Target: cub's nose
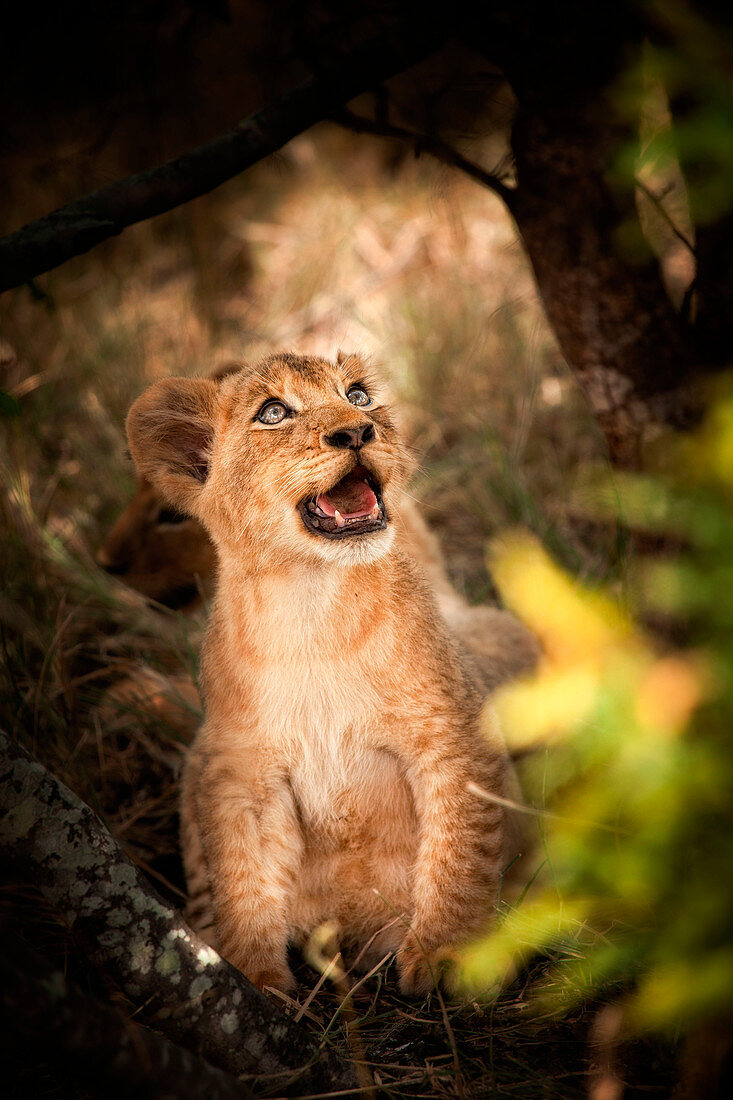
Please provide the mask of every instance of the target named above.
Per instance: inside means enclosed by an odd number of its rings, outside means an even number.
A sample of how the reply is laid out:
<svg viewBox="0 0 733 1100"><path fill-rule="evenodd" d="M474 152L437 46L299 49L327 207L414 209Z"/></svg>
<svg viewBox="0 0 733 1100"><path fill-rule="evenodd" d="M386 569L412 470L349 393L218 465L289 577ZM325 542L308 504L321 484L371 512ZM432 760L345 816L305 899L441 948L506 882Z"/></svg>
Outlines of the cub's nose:
<svg viewBox="0 0 733 1100"><path fill-rule="evenodd" d="M325 443L331 446L339 448L352 448L357 449L374 439L375 433L373 425L369 423L365 423L356 427L344 428L323 437Z"/></svg>
<svg viewBox="0 0 733 1100"><path fill-rule="evenodd" d="M129 571L131 563L120 555L111 554L102 546L96 554L96 560L97 564L110 574L123 576Z"/></svg>

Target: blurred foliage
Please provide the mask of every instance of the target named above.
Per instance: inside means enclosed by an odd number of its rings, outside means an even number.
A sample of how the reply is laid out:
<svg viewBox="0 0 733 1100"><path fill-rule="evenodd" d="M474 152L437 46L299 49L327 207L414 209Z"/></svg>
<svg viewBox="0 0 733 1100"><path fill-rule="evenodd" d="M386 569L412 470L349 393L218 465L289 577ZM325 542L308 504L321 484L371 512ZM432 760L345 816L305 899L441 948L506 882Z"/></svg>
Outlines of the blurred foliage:
<svg viewBox="0 0 733 1100"><path fill-rule="evenodd" d="M669 296L676 307L681 308L702 274L696 266L701 233L709 232L730 219L733 208L733 90L730 77L733 60L733 29L729 12L711 5L694 5L684 0L639 0L638 9L646 34L635 49L629 51L627 64L608 94L612 112L626 130L627 138L618 144L610 175L628 213L616 229L616 245L629 261L641 264L648 262L650 247L658 259ZM714 241L715 249L726 250L723 241Z"/></svg>
<svg viewBox="0 0 733 1100"><path fill-rule="evenodd" d="M651 56L651 65L663 83L674 109L674 144L686 181L693 220L699 225L714 222L733 206L733 98L730 80L733 46L730 34L730 15L723 10L700 10L700 6L674 0L653 0L646 5L647 16L655 27L657 41ZM661 135L661 156L666 154L664 147L667 138ZM648 154L653 157L659 151L651 144Z"/></svg>
<svg viewBox="0 0 733 1100"><path fill-rule="evenodd" d="M534 956L546 952L552 961L533 990L536 1010L561 1012L595 994L620 998L627 1031L650 1029L670 1034L733 1012L733 879L733 522L733 384L728 380L700 429L692 437L665 443L655 474L601 480L593 499L601 514L623 499L626 519L654 552L640 553L625 606L605 592L580 586L557 567L533 539L518 534L493 549L491 565L506 601L540 634L545 654L536 678L508 688L498 700L511 747L530 748L527 789L536 802L545 864L523 899L503 907L498 929L464 955L464 976L470 986L491 996ZM684 635L682 647L654 639L638 623L644 617L668 624L661 637Z"/></svg>

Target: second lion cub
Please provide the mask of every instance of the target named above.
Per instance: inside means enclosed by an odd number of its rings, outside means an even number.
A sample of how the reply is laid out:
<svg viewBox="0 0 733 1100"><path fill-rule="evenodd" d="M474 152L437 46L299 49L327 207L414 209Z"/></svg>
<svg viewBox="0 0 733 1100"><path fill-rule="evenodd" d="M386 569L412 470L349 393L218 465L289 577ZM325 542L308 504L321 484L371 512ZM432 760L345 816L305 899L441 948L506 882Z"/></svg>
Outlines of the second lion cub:
<svg viewBox="0 0 733 1100"><path fill-rule="evenodd" d="M478 728L482 697L417 568L395 545L395 521L408 464L378 383L355 356L332 363L314 358L278 354L221 381L172 379L157 383L134 403L128 419L130 448L139 469L174 506L199 518L213 537L219 560L219 583L201 659L206 718L187 761L182 806L182 833L192 923L257 985L285 989L293 985L286 952L327 919L337 920L344 949L357 952L373 937L369 960L395 950L402 990L422 993L432 987L434 967L448 948L477 930L492 914L503 860L503 811L466 790L470 780L501 796L507 761L498 730L489 740Z"/></svg>

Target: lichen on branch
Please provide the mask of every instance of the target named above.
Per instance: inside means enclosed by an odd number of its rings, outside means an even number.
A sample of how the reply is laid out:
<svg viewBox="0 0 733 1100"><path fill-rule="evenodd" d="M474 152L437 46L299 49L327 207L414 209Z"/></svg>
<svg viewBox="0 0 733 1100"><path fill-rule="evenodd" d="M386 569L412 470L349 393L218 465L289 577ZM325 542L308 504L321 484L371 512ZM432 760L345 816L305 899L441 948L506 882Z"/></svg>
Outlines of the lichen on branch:
<svg viewBox="0 0 733 1100"><path fill-rule="evenodd" d="M235 1075L273 1075L284 1083L295 1075L306 1092L354 1087L356 1082L351 1065L317 1044L302 1025L295 1025L239 972L199 938L161 897L119 847L95 813L25 750L0 730L0 846L62 916L95 965L116 983L136 1008L136 1018L156 1028L172 1040L203 1055L209 1062Z"/></svg>

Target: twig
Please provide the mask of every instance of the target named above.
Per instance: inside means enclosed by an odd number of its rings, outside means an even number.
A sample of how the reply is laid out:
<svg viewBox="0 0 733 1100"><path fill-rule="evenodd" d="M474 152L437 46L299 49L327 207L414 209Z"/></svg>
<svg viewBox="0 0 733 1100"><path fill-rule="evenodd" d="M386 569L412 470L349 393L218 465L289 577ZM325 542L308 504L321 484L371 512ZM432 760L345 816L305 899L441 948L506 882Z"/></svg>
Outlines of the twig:
<svg viewBox="0 0 733 1100"><path fill-rule="evenodd" d="M304 1014L315 1023L322 1027L322 1021L313 1013L309 1011L303 1013L300 1003L295 999L282 991L270 986L265 986L264 989L270 995L283 1002L289 1009L294 1010L293 1020L297 1024Z"/></svg>
<svg viewBox="0 0 733 1100"><path fill-rule="evenodd" d="M488 791L472 781L468 781L465 786L468 791L485 801L497 804L513 811L535 816L539 819L549 819L598 829L616 834L628 835L628 831L617 826L611 826L601 822L595 822L572 818L554 813L550 811L528 806L500 796Z"/></svg>
<svg viewBox="0 0 733 1100"><path fill-rule="evenodd" d="M308 1010L310 1005L335 967L339 964L340 959L340 955L337 953L323 970L316 984L304 1002L300 1005L299 1009L294 1018L295 1023L299 1022L303 1015L308 1014Z"/></svg>
<svg viewBox="0 0 733 1100"><path fill-rule="evenodd" d="M496 193L511 210L514 194L513 189L507 186L498 174L490 172L466 158L451 146L436 137L423 133L416 133L404 128L358 115L347 109L332 115L332 120L346 128L358 133L365 133L394 139L410 145L414 148L416 155L426 153L434 158L459 170Z"/></svg>
<svg viewBox="0 0 733 1100"><path fill-rule="evenodd" d="M635 184L642 192L655 206L674 234L689 250L693 257L697 256L695 247L691 242L677 226L663 205L662 198L653 192L639 177L634 177Z"/></svg>

